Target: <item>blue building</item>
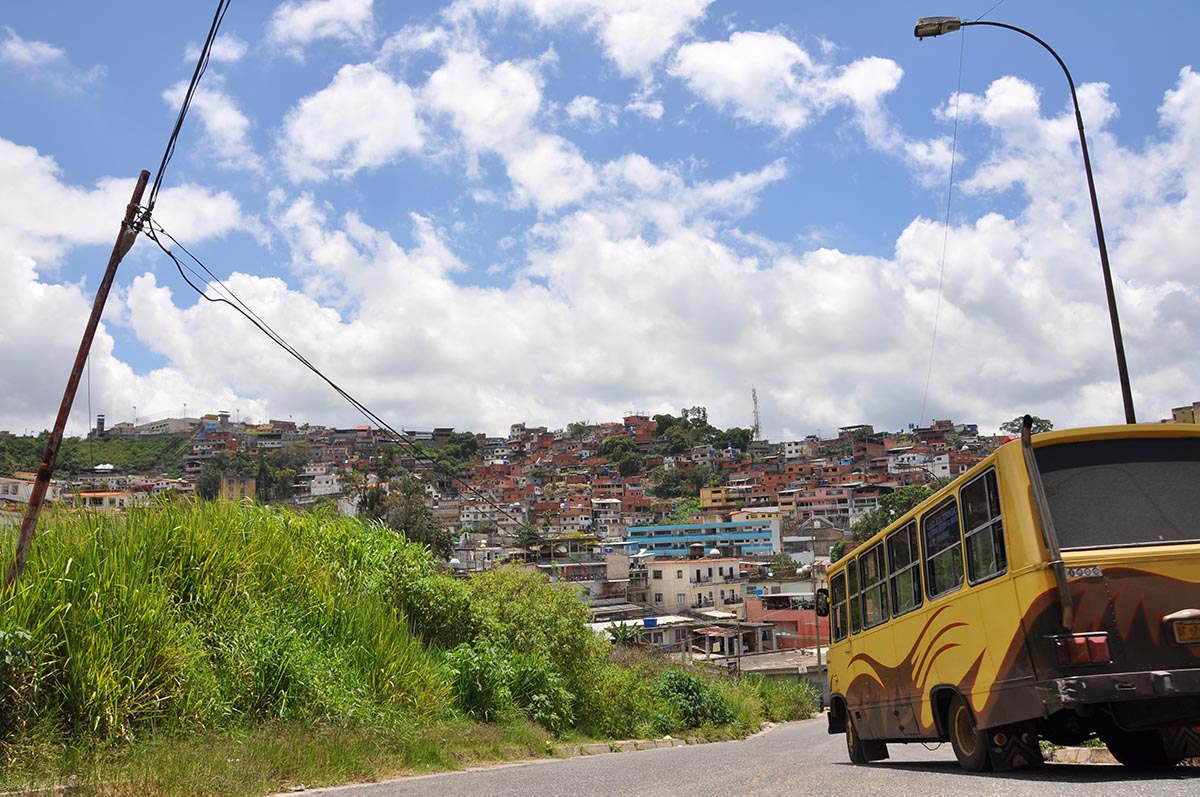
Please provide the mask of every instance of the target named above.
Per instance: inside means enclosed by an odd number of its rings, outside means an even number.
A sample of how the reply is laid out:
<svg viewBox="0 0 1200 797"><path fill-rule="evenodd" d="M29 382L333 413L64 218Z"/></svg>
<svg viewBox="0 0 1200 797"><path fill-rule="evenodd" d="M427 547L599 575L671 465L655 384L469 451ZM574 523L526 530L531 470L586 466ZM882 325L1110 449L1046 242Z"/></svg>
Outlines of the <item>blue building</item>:
<svg viewBox="0 0 1200 797"><path fill-rule="evenodd" d="M656 557L687 557L691 546L697 543L703 545L706 551L715 547L723 551L738 550L742 556L768 555L781 550L780 520L769 519L728 522L710 522L687 524L652 526L634 526L627 529L625 537L626 543L648 551Z"/></svg>

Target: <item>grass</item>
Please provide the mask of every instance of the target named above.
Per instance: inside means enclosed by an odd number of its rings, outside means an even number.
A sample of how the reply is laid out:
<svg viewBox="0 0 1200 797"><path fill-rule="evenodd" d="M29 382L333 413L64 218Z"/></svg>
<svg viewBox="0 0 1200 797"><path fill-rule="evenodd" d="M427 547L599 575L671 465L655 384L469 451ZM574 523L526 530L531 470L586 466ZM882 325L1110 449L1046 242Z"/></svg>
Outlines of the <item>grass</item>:
<svg viewBox="0 0 1200 797"><path fill-rule="evenodd" d="M165 503L118 516L60 513L43 524L17 590L0 596L0 792L69 785L93 794L264 794L297 786L327 785L553 754L554 742L682 736L710 739L743 736L765 722L811 715L816 698L806 686L750 678L734 681L609 644L587 628L588 611L573 594L535 574L497 570L466 582L451 578L427 552L390 529L326 514L226 503ZM13 535L0 538L0 559L11 558Z"/></svg>
<svg viewBox="0 0 1200 797"><path fill-rule="evenodd" d="M66 786L79 793L123 797L138 795L169 797L196 795L260 795L285 791L302 785L308 788L360 782L372 782L399 776L460 769L490 763L546 756L553 750L548 733L525 720L509 725L485 725L463 720L444 720L421 727L395 728L316 726L299 723L271 723L240 733L198 733L183 737L151 738L135 744L103 744L84 747L41 746L24 752L0 770L0 791L29 791Z"/></svg>

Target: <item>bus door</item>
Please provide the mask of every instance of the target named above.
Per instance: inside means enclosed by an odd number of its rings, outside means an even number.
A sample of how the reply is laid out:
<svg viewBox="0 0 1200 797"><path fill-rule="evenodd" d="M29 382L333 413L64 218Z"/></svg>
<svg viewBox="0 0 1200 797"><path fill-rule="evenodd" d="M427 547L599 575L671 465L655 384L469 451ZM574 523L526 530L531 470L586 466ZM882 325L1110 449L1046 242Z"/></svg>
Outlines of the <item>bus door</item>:
<svg viewBox="0 0 1200 797"><path fill-rule="evenodd" d="M919 721L922 691L916 683L914 669L918 656L916 645L924 625L922 613L918 611L923 604L918 533L915 519L889 535L885 541L888 563L888 591L893 617L891 629L896 654L906 656L898 665L901 676L896 679L892 710L896 730L900 736L915 736L921 733Z"/></svg>

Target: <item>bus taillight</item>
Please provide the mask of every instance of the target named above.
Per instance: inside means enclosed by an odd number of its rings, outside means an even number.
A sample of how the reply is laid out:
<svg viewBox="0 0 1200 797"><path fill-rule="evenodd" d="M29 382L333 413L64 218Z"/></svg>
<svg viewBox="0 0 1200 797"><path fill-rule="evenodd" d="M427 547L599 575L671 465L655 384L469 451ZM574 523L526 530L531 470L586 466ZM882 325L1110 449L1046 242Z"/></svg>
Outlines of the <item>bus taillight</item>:
<svg viewBox="0 0 1200 797"><path fill-rule="evenodd" d="M1105 632L1056 636L1054 640L1058 662L1062 666L1092 664L1102 664L1109 663L1111 659L1108 642L1108 636Z"/></svg>

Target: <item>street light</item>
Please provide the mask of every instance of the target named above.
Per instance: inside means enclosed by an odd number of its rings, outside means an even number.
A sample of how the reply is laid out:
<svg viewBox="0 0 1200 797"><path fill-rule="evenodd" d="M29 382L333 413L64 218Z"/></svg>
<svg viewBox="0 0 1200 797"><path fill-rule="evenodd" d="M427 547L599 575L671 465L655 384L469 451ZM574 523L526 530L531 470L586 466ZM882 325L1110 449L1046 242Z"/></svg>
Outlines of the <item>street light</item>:
<svg viewBox="0 0 1200 797"><path fill-rule="evenodd" d="M1108 257L1083 124L1074 82L1066 65L1059 55L1042 39L1023 29L1009 24L982 20L964 21L956 17L938 16L918 19L913 34L919 39L943 35L967 26L980 25L1004 28L1021 34L1035 41L1051 54L1063 70L1068 82L1074 107L1092 208L1111 324L1125 412L1126 422L1132 425L1136 420L1122 337Z"/></svg>

